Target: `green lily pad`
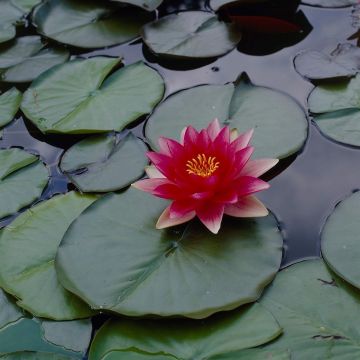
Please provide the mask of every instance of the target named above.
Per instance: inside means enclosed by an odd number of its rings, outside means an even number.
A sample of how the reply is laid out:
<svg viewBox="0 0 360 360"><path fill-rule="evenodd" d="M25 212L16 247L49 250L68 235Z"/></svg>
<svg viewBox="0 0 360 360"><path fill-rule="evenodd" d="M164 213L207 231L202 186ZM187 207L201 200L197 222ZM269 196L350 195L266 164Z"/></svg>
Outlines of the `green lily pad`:
<svg viewBox="0 0 360 360"><path fill-rule="evenodd" d="M34 318L29 318L27 314L14 303L14 300L0 289L0 354L9 353L12 354L2 355L1 358L17 359L21 352L26 351L42 351L52 353L71 355L71 359L80 358L86 353L90 340L92 328L90 319L75 321L57 322L41 320ZM21 357L26 355L21 353Z"/></svg>
<svg viewBox="0 0 360 360"><path fill-rule="evenodd" d="M145 154L147 147L142 141L130 133L124 138L120 140L119 136L115 133L111 133L92 137L82 140L70 148L63 156L60 164L60 168L75 185L79 189L83 192L105 192L118 190L129 185L134 181L142 176L144 172L144 168L148 163Z"/></svg>
<svg viewBox="0 0 360 360"><path fill-rule="evenodd" d="M5 42L12 39L16 36L16 25L22 24L25 17L31 10L34 6L40 2L40 0L2 0L0 3L0 43Z"/></svg>
<svg viewBox="0 0 360 360"><path fill-rule="evenodd" d="M294 60L294 64L297 71L303 76L307 78L316 80L340 77L350 77L356 75L360 70L360 48L349 43L345 43L343 44L339 44L336 49L329 54L323 52L311 50L309 51L305 51L297 55Z"/></svg>
<svg viewBox="0 0 360 360"><path fill-rule="evenodd" d="M252 142L255 148L254 157L266 157L283 158L296 152L301 148L307 137L308 124L305 114L299 105L291 98L284 94L268 88L253 85L243 76L233 84L219 85L204 85L181 91L170 97L160 104L146 124L145 133L150 142L151 147L156 149L158 136L163 136L178 139L182 130L186 126L191 125L198 129L205 128L212 119L216 118L241 132L254 128L255 130Z"/></svg>
<svg viewBox="0 0 360 360"><path fill-rule="evenodd" d="M0 127L3 127L12 121L20 106L22 98L22 93L14 87L6 92L0 95Z"/></svg>
<svg viewBox="0 0 360 360"><path fill-rule="evenodd" d="M174 360L174 358L175 357L166 355L160 354L153 354L135 351L111 351L103 356L100 360Z"/></svg>
<svg viewBox="0 0 360 360"><path fill-rule="evenodd" d="M355 321L360 315L360 293L341 279L329 272L322 260L309 260L292 266L280 272L265 293L260 301L275 317L283 329L283 335L274 342L266 346L265 350L286 349L291 350L291 360L328 359L347 360L360 358L360 324Z"/></svg>
<svg viewBox="0 0 360 360"><path fill-rule="evenodd" d="M89 317L93 313L82 301L64 289L58 281L54 265L54 260L57 248L65 232L72 221L88 206L95 200L96 196L82 195L73 192L64 195L60 195L36 205L19 216L8 226L2 232L0 236L0 283L3 288L18 299L17 304L34 315L41 317L59 320L67 320Z"/></svg>
<svg viewBox="0 0 360 360"><path fill-rule="evenodd" d="M202 321L185 319L157 321L151 320L136 321L127 319L108 321L97 333L90 349L89 360L101 360L106 353L115 350L126 350L143 352L155 354L170 355L176 359L189 360L195 360L212 359L212 356L238 350L243 350L264 344L278 337L281 333L281 329L271 314L260 305L255 303L251 306L246 306L234 311L216 315Z"/></svg>
<svg viewBox="0 0 360 360"><path fill-rule="evenodd" d="M164 92L164 82L160 75L154 70L140 62L124 67L109 75L112 70L120 64L120 59L101 57L96 57L91 59L81 60L76 60L54 67L36 79L24 94L21 108L27 117L44 133L70 133L74 134L103 132L115 130L119 131L142 115L150 113L155 105L161 100Z"/></svg>
<svg viewBox="0 0 360 360"><path fill-rule="evenodd" d="M360 289L360 268L358 260L360 253L359 235L360 227L357 214L360 212L360 193L358 192L353 194L338 205L327 221L322 233L322 253L326 261L333 270L341 277L356 287Z"/></svg>
<svg viewBox="0 0 360 360"><path fill-rule="evenodd" d="M40 197L48 182L48 178L49 174L47 169L43 163L39 161L37 156L28 153L19 149L16 148L12 149L0 150L0 218L16 213L17 211L30 204Z"/></svg>
<svg viewBox="0 0 360 360"><path fill-rule="evenodd" d="M302 3L313 6L324 7L333 8L348 7L346 6L356 5L358 2L358 0L302 0Z"/></svg>
<svg viewBox="0 0 360 360"><path fill-rule="evenodd" d="M147 24L142 28L142 38L146 45L155 53L159 55L186 58L208 58L217 57L225 54L234 49L241 38L241 32L234 26L221 21L212 13L200 11L187 11L169 15Z"/></svg>
<svg viewBox="0 0 360 360"><path fill-rule="evenodd" d="M219 235L209 233L198 221L179 229L155 230L155 222L168 203L165 201L132 188L120 194L109 194L90 206L71 226L65 235L58 250L56 265L59 278L63 286L87 302L92 308L107 310L131 316L153 314L161 316L183 316L193 318L204 318L218 311L233 309L240 305L254 301L259 297L263 289L274 277L280 265L282 250L282 239L274 216L250 220L226 221Z"/></svg>
<svg viewBox="0 0 360 360"><path fill-rule="evenodd" d="M161 4L163 0L114 0L112 1L117 1L119 2L128 4L143 8L144 9L148 11L153 11Z"/></svg>
<svg viewBox="0 0 360 360"><path fill-rule="evenodd" d="M0 356L0 359L7 360L67 360L76 359L73 357L65 356L63 355L50 353L42 352L31 352L28 351L24 352L19 352L8 354L6 354L2 356Z"/></svg>
<svg viewBox="0 0 360 360"><path fill-rule="evenodd" d="M34 9L32 20L38 32L46 36L59 42L82 48L98 48L127 42L134 39L139 36L139 31L144 24L152 19L152 16L146 12L139 9L135 11L132 9L120 8L114 4L90 0L48 0Z"/></svg>
<svg viewBox="0 0 360 360"><path fill-rule="evenodd" d="M18 38L11 43L0 46L0 63L1 81L6 82L11 82L15 83L20 82L30 82L44 72L54 66L63 63L68 60L70 55L67 50L60 48L47 48L46 49L39 36L27 36Z"/></svg>
<svg viewBox="0 0 360 360"><path fill-rule="evenodd" d="M360 74L348 81L332 83L316 87L309 96L308 103L310 111L314 114L314 119L321 130L330 137L340 142L360 146L360 99L359 95L360 89Z"/></svg>

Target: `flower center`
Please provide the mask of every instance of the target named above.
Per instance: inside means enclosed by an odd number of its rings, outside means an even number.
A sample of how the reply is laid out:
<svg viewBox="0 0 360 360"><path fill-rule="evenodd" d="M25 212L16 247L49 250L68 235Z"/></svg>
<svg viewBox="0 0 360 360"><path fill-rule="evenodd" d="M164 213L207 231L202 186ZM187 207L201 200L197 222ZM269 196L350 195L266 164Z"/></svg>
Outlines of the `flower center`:
<svg viewBox="0 0 360 360"><path fill-rule="evenodd" d="M220 162L216 161L216 157L210 157L212 156L207 157L206 155L202 153L203 154L198 154L197 156L186 162L186 170L188 174L197 175L203 177L208 177L214 173L218 168L220 164Z"/></svg>

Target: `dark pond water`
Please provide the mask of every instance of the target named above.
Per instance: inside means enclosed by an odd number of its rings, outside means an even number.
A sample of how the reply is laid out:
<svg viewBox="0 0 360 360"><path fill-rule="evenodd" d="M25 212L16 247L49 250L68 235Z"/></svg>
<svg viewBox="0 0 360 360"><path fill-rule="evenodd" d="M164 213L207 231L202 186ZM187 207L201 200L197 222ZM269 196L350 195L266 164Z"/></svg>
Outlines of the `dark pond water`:
<svg viewBox="0 0 360 360"><path fill-rule="evenodd" d="M293 58L300 51L306 49L334 49L338 43L346 41L356 30L352 25L352 8L338 9L324 9L300 5L301 17L307 28L302 40L289 47L282 48L284 41L283 37L275 34L250 36L245 37L242 47L211 63L205 64L183 64L180 69L169 63L159 63L143 46L141 42L136 41L129 45L117 46L85 53L73 49L73 56L89 57L97 55L122 56L126 65L142 59L162 74L166 82L166 95L195 85L213 83L223 83L234 81L241 72L247 72L253 83L277 89L293 97L306 109L306 100L313 86L296 72L293 65ZM284 266L306 258L320 256L320 234L324 221L338 202L352 192L360 188L360 153L358 149L336 143L325 137L309 119L310 124L309 137L304 147L298 155L282 161L278 169L280 174L271 181L271 188L259 196L277 216L285 236ZM80 138L61 135L43 137L20 113L12 124L4 129L0 143L1 148L17 146L38 154L51 171L51 180L41 199L46 199L57 193L65 192L72 187L58 169L58 163L63 151ZM159 16L179 10L194 9L206 9L206 3L199 1L167 1L159 10ZM136 135L143 137L144 121L131 129ZM8 218L0 222L2 227L10 222L13 218Z"/></svg>

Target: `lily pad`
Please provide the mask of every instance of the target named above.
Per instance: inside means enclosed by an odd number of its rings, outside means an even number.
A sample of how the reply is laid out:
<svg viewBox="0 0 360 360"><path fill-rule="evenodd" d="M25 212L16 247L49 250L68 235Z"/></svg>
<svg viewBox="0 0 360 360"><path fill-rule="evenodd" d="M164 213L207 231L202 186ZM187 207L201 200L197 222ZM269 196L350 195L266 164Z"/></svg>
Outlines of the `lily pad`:
<svg viewBox="0 0 360 360"><path fill-rule="evenodd" d="M290 97L277 91L265 87L255 86L242 75L234 84L218 85L204 85L181 91L170 97L160 104L146 124L145 133L150 142L151 147L156 149L158 136L164 136L177 139L185 126L192 125L198 129L205 128L212 119L217 118L232 127L236 128L241 132L254 128L255 130L252 142L255 148L254 157L266 157L283 158L294 153L300 149L306 140L308 124L305 114L299 105Z"/></svg>
<svg viewBox="0 0 360 360"><path fill-rule="evenodd" d="M143 8L144 9L148 11L153 11L161 4L163 0L114 0L112 1L117 1L119 2L128 4Z"/></svg>
<svg viewBox="0 0 360 360"><path fill-rule="evenodd" d="M210 318L200 321L185 319L157 321L151 320L136 321L125 319L108 321L97 333L90 349L89 360L100 360L109 352L115 350L126 350L143 352L154 354L170 355L177 359L188 360L195 360L212 359L212 356L238 350L243 350L264 344L278 337L281 333L281 329L271 314L258 304L243 307L235 311L216 315Z"/></svg>
<svg viewBox="0 0 360 360"><path fill-rule="evenodd" d="M200 11L187 11L169 15L147 24L142 28L142 37L146 45L155 53L159 55L186 58L211 58L223 55L234 49L241 38L241 33L235 26L221 21L212 13Z"/></svg>
<svg viewBox="0 0 360 360"><path fill-rule="evenodd" d="M18 110L19 109L22 98L22 93L15 88L14 87L12 88L6 92L0 95L0 127L3 127L13 120L14 117Z"/></svg>
<svg viewBox="0 0 360 360"><path fill-rule="evenodd" d="M360 267L357 260L360 253L359 235L360 227L357 214L360 212L360 193L358 192L353 194L338 205L327 221L323 230L322 237L322 253L326 261L333 270L341 277L356 287L360 289Z"/></svg>
<svg viewBox="0 0 360 360"><path fill-rule="evenodd" d="M139 36L139 31L144 24L152 19L152 16L146 12L139 9L136 11L133 9L120 8L114 4L90 0L48 0L34 9L32 20L38 32L46 36L59 42L82 48L98 48L127 42L134 39Z"/></svg>
<svg viewBox="0 0 360 360"><path fill-rule="evenodd" d="M47 169L43 163L39 161L37 156L28 153L19 149L15 148L13 149L0 150L0 218L16 213L17 211L30 204L40 197L47 184L49 174Z"/></svg>
<svg viewBox="0 0 360 360"><path fill-rule="evenodd" d="M68 60L70 55L68 51L62 48L45 48L45 44L42 43L40 36L26 36L18 38L11 43L0 46L0 63L1 81L6 82L11 82L15 83L20 82L30 82L44 72L54 66L63 63Z"/></svg>
<svg viewBox="0 0 360 360"><path fill-rule="evenodd" d="M360 99L359 95L360 89L360 73L349 81L343 82L338 82L319 86L314 89L310 95L308 101L309 109L314 115L314 119L321 130L330 137L340 142L348 144L360 146Z"/></svg>
<svg viewBox="0 0 360 360"><path fill-rule="evenodd" d="M73 357L65 356L63 355L50 353L42 352L31 352L28 351L24 352L19 352L8 354L6 354L2 356L0 356L0 359L7 360L67 360L76 359Z"/></svg>
<svg viewBox="0 0 360 360"><path fill-rule="evenodd" d="M25 92L21 108L27 117L44 133L91 133L121 130L130 123L143 115L151 112L153 108L161 99L164 92L164 83L162 77L154 70L140 62L124 67L109 75L112 70L120 64L120 59L101 57L96 57L91 59L81 60L76 60L54 67L43 74L33 82L29 89Z"/></svg>
<svg viewBox="0 0 360 360"><path fill-rule="evenodd" d="M71 181L83 192L105 192L118 190L127 186L137 179L141 177L144 172L144 168L148 163L145 154L147 147L142 141L130 133L125 138L120 139L118 134L112 133L92 137L82 140L70 148L63 156L60 164L60 168Z"/></svg>
<svg viewBox="0 0 360 360"><path fill-rule="evenodd" d="M306 78L317 80L341 77L350 77L356 75L360 70L360 48L349 43L342 44L339 44L336 49L329 54L323 52L311 50L312 51L305 51L297 55L294 60L294 64L297 71Z"/></svg>
<svg viewBox="0 0 360 360"><path fill-rule="evenodd" d="M233 309L240 305L254 301L259 297L263 289L274 277L280 265L282 250L282 239L275 220L273 216L251 220L226 221L218 236L211 234L198 221L179 229L163 230L155 230L156 220L168 203L165 201L131 188L120 194L109 194L87 209L71 226L65 235L59 248L56 260L56 266L59 278L63 286L83 299L94 309L108 310L130 316L153 314L161 316L183 316L193 318L204 318L218 311Z"/></svg>
<svg viewBox="0 0 360 360"><path fill-rule="evenodd" d="M2 232L0 236L0 284L8 292L17 298L18 305L36 316L59 320L67 320L89 317L93 313L82 301L64 289L58 281L54 265L54 260L58 245L71 222L88 206L95 200L96 196L82 195L73 192L64 195L60 195L36 205L19 216L8 226Z"/></svg>
<svg viewBox="0 0 360 360"><path fill-rule="evenodd" d="M1 358L17 359L21 352L26 351L41 351L48 352L50 358L50 353L64 354L71 355L71 358L80 358L85 354L90 341L92 327L90 319L75 321L58 322L46 321L41 321L35 318L29 318L27 314L14 303L14 300L0 289L0 302L1 306L0 315L0 354L9 353L12 354L2 355ZM21 353L21 357L26 355Z"/></svg>
<svg viewBox="0 0 360 360"><path fill-rule="evenodd" d="M302 3L313 6L324 7L333 8L348 7L346 6L356 5L358 2L358 0L302 0Z"/></svg>
<svg viewBox="0 0 360 360"><path fill-rule="evenodd" d="M360 316L360 293L341 279L329 272L322 260L309 260L292 266L280 272L263 296L260 301L276 318L283 329L283 335L273 342L265 347L266 350L289 349L293 360L326 359L358 359L360 355L360 324L353 321Z"/></svg>

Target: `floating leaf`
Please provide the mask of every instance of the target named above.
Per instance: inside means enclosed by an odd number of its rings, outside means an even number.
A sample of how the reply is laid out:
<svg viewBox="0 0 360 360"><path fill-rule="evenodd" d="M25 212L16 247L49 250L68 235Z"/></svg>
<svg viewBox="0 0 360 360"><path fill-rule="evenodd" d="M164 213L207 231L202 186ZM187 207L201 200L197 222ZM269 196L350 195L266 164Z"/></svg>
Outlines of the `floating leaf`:
<svg viewBox="0 0 360 360"><path fill-rule="evenodd" d="M48 69L56 65L63 63L69 59L69 53L67 50L59 48L44 48L45 46L41 41L40 36L24 36L26 37L21 37L8 44L3 44L0 47L0 63L1 81L8 82L30 82Z"/></svg>
<svg viewBox="0 0 360 360"><path fill-rule="evenodd" d="M0 359L5 360L67 360L76 359L73 357L71 357L63 355L50 353L42 352L32 352L26 351L28 352L19 352L8 354L7 354L0 356Z"/></svg>
<svg viewBox="0 0 360 360"><path fill-rule="evenodd" d="M147 46L155 53L159 55L186 58L208 58L217 57L225 54L234 49L241 38L241 33L232 25L219 21L217 17L211 13L200 11L187 11L169 15L147 24L142 28L142 37Z"/></svg>
<svg viewBox="0 0 360 360"><path fill-rule="evenodd" d="M331 8L348 7L346 6L356 5L358 2L358 0L302 0L302 3L313 6L326 7Z"/></svg>
<svg viewBox="0 0 360 360"><path fill-rule="evenodd" d="M292 154L300 149L306 139L308 126L305 114L298 104L288 96L268 88L256 86L242 78L234 84L220 85L204 85L182 91L170 97L162 103L159 106L146 124L145 133L153 148L157 148L157 140L160 135L172 138L177 138L184 127L190 124L198 129L205 128L211 119L217 118L242 132L254 128L255 130L252 142L255 148L254 157L261 157L282 158Z"/></svg>
<svg viewBox="0 0 360 360"><path fill-rule="evenodd" d="M22 98L22 93L15 88L11 88L11 89L4 93L0 95L0 127L2 127L6 125L10 122L12 121L20 106L20 105Z"/></svg>
<svg viewBox="0 0 360 360"><path fill-rule="evenodd" d="M360 267L358 261L360 250L359 237L360 225L358 220L358 216L360 209L360 194L358 191L340 203L328 219L322 233L322 252L325 260L336 273L344 279L356 287L360 289Z"/></svg>
<svg viewBox="0 0 360 360"><path fill-rule="evenodd" d="M153 108L162 98L164 90L164 82L160 75L154 70L140 62L124 67L109 75L112 70L120 63L119 59L99 57L83 60L76 60L54 67L36 79L25 93L21 107L26 116L44 133L52 132L63 133L92 133L116 130L120 131L131 122L143 115L151 112Z"/></svg>
<svg viewBox="0 0 360 360"><path fill-rule="evenodd" d="M195 360L212 359L212 356L238 350L242 350L264 344L279 336L281 329L271 314L258 304L246 306L234 311L216 315L210 318L200 321L185 319L159 321L149 320L136 321L125 319L108 321L97 333L90 349L89 360L100 360L107 353L113 350L129 350L157 354L170 355L177 359L188 360Z"/></svg>
<svg viewBox="0 0 360 360"><path fill-rule="evenodd" d="M142 26L153 18L148 13L140 10L135 11L132 9L120 8L113 4L91 0L49 0L35 8L33 15L33 22L39 32L44 35L59 42L83 48L98 48L127 42L139 36L139 32Z"/></svg>
<svg viewBox="0 0 360 360"><path fill-rule="evenodd" d="M17 304L36 316L59 320L67 320L87 317L92 314L91 310L79 299L67 291L59 284L55 270L54 261L57 248L65 232L72 221L88 206L97 198L93 196L80 195L74 192L64 195L60 195L36 205L19 216L8 226L2 232L0 236L0 283L3 288L18 299Z"/></svg>
<svg viewBox="0 0 360 360"><path fill-rule="evenodd" d="M175 357L166 355L160 354L154 354L142 352L134 351L111 351L107 353L100 359L103 360L174 360L174 358Z"/></svg>
<svg viewBox="0 0 360 360"><path fill-rule="evenodd" d="M339 82L323 85L316 87L310 95L308 101L309 109L315 116L315 120L320 129L327 135L340 142L360 146L360 101L359 97L360 85L360 74L346 82Z"/></svg>
<svg viewBox="0 0 360 360"><path fill-rule="evenodd" d="M133 316L152 314L163 316L184 316L192 318L203 318L221 310L228 310L257 299L266 285L270 282L279 268L282 252L282 239L275 220L272 216L251 220L227 220L218 236L209 232L197 221L181 229L155 230L156 220L167 204L163 199L155 198L131 188L120 194L109 194L87 209L69 228L59 248L56 263L59 279L66 288L81 297L94 309L104 309L123 314Z"/></svg>
<svg viewBox="0 0 360 360"><path fill-rule="evenodd" d="M360 71L360 48L349 43L345 43L343 44L339 44L335 50L329 54L323 52L311 50L312 51L305 51L297 55L294 60L295 67L298 72L305 77L316 80L340 77L349 77L354 75Z"/></svg>
<svg viewBox="0 0 360 360"><path fill-rule="evenodd" d="M128 4L140 7L148 11L153 11L161 4L163 0L114 0L112 1L117 1L119 2Z"/></svg>
<svg viewBox="0 0 360 360"><path fill-rule="evenodd" d="M0 218L16 213L17 211L30 204L40 197L47 184L49 175L47 170L43 163L39 161L37 157L22 150L14 148L12 149L0 150Z"/></svg>
<svg viewBox="0 0 360 360"><path fill-rule="evenodd" d="M283 329L283 335L274 342L266 346L265 350L282 349L289 349L293 360L326 359L358 359L360 355L360 326L356 320L360 315L360 295L358 291L348 285L343 280L332 275L321 260L309 260L292 266L280 272L265 293L260 301L276 318Z"/></svg>
<svg viewBox="0 0 360 360"><path fill-rule="evenodd" d="M117 134L113 133L108 135L101 135L88 138L79 142L65 152L60 164L61 169L82 192L104 192L118 190L127 186L137 179L141 177L148 162L145 156L147 148L143 142L130 133L126 137L121 140Z"/></svg>

